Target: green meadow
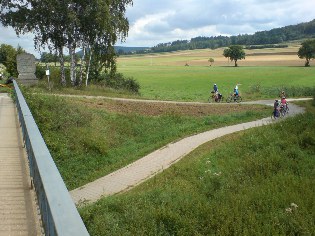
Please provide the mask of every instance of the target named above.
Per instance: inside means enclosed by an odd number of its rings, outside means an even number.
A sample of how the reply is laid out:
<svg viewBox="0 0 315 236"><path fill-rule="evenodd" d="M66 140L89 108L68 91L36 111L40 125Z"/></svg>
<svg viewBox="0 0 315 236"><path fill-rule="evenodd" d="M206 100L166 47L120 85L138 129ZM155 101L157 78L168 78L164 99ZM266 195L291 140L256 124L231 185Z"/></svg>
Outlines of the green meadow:
<svg viewBox="0 0 315 236"><path fill-rule="evenodd" d="M311 96L312 87L315 87L315 67L313 62L311 62L311 67L304 67L303 60L299 59L296 54L299 46L295 44L285 49L270 49L246 50L246 59L238 61L238 67L233 67L234 64L222 56L223 49L209 50L198 50L184 51L146 55L122 56L118 58L118 71L137 80L141 87L140 91L141 97L151 99L190 101L198 101L203 102L207 101L209 93L215 83L219 86L219 90L225 97L231 93L236 84L240 84L239 89L245 100L252 100L278 97L279 91L286 90L288 96L295 97ZM208 59L214 57L214 63L210 66Z"/></svg>
<svg viewBox="0 0 315 236"><path fill-rule="evenodd" d="M240 66L236 68L231 66L230 67L216 66L172 66L162 65L158 66L142 65L134 65L131 61L131 64L119 65L118 70L125 75L133 77L140 83L141 87L140 93L143 98L170 100L198 101L203 102L207 101L210 90L212 90L214 82L218 85L220 92L225 96L231 93L236 84L240 84L239 89L242 96L247 100L251 100L277 97L280 90L285 89L290 97L311 96L310 89L315 86L315 67L311 67L307 68L303 67L264 67Z"/></svg>

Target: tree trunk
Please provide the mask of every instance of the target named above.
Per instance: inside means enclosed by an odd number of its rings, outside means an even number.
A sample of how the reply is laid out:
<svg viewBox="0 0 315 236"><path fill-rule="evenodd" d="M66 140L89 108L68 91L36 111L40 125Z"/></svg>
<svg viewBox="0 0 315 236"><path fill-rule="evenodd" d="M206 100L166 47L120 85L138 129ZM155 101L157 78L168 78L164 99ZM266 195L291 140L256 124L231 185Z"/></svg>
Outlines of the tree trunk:
<svg viewBox="0 0 315 236"><path fill-rule="evenodd" d="M306 58L305 67L309 67L310 65L310 59Z"/></svg>
<svg viewBox="0 0 315 236"><path fill-rule="evenodd" d="M237 64L237 60L235 60L235 67L239 66Z"/></svg>
<svg viewBox="0 0 315 236"><path fill-rule="evenodd" d="M63 48L61 47L58 48L59 52L60 68L60 79L61 79L60 81L62 86L66 86L66 80L65 76L64 63Z"/></svg>
<svg viewBox="0 0 315 236"><path fill-rule="evenodd" d="M83 75L83 64L85 61L85 55L86 53L85 46L83 46L83 55L81 59L80 68L80 73L79 81L78 83L80 87L82 85Z"/></svg>
<svg viewBox="0 0 315 236"><path fill-rule="evenodd" d="M86 75L86 88L88 85L89 78L90 64L91 66L92 52L91 47L89 45L89 50L90 54L89 57L87 70Z"/></svg>
<svg viewBox="0 0 315 236"><path fill-rule="evenodd" d="M71 61L70 62L70 77L71 83L74 87L76 84L76 74L75 67L76 69L75 56L75 44L73 43L72 42L69 46L69 53Z"/></svg>

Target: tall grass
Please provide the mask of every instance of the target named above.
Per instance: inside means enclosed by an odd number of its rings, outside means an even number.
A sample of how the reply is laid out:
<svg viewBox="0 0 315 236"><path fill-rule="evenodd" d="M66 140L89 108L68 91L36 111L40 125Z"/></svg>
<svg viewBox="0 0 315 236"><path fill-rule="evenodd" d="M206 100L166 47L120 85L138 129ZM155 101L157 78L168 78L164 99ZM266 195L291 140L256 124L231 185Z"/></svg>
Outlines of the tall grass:
<svg viewBox="0 0 315 236"><path fill-rule="evenodd" d="M293 86L286 86L284 85L276 87L277 86L271 87L264 87L260 85L262 84L253 84L250 88L248 95L251 97L270 97L274 98L279 96L281 93L281 91L285 91L286 96L289 97L311 97L315 88L315 87L311 87L307 86L303 87Z"/></svg>
<svg viewBox="0 0 315 236"><path fill-rule="evenodd" d="M311 235L315 234L315 181L315 110L313 106L308 113L271 125L235 134L206 144L199 148L181 161L154 178L126 193L102 199L94 204L81 208L80 212L91 235Z"/></svg>

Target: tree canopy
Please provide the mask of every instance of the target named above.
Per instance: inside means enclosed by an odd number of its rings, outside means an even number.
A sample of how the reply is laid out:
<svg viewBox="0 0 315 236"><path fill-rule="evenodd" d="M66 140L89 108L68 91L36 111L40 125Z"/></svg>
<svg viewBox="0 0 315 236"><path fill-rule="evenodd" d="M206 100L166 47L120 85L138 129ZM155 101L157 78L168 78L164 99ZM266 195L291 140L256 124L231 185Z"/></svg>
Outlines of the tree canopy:
<svg viewBox="0 0 315 236"><path fill-rule="evenodd" d="M18 75L16 57L17 55L24 52L24 51L19 45L16 49L10 45L5 44L1 44L0 49L0 63L4 65L6 67L6 71L8 72L10 76L13 76L17 77Z"/></svg>
<svg viewBox="0 0 315 236"><path fill-rule="evenodd" d="M311 40L307 40L305 41L300 45L303 45L299 48L298 53L299 58L305 58L305 65L306 67L310 66L310 60L315 58L315 39Z"/></svg>
<svg viewBox="0 0 315 236"><path fill-rule="evenodd" d="M1 0L1 13L0 20L4 26L12 26L18 35L30 32L34 34L35 47L39 49L46 46L52 51L57 52L62 69L64 65L64 48L68 48L69 54L71 58L70 68L71 80L73 84L77 83L75 69L75 49L80 48L91 56L85 58L89 66L92 59L92 53L94 57L94 68L99 71L105 70L105 72L112 73L116 72L115 59L115 53L113 46L119 38L122 42L127 35L129 28L129 23L125 15L126 7L132 4L132 0L91 0L87 1L77 0L65 0L61 1L55 0L17 0L13 1L5 0ZM65 84L64 72L61 68L61 83Z"/></svg>
<svg viewBox="0 0 315 236"><path fill-rule="evenodd" d="M231 45L231 46L223 51L223 54L224 56L229 58L230 60L235 62L235 67L237 67L237 61L240 60L245 59L245 52L242 46L238 45Z"/></svg>

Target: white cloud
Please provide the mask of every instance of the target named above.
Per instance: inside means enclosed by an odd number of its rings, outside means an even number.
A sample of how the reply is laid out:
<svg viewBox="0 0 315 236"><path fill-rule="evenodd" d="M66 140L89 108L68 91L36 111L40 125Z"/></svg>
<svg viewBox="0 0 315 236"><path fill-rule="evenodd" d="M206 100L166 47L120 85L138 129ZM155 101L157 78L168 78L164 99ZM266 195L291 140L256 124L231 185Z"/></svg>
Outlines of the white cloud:
<svg viewBox="0 0 315 236"><path fill-rule="evenodd" d="M233 35L244 34L246 33L251 34L255 32L309 21L315 18L314 10L315 4L315 0L304 0L303 2L292 0L228 0L224 1L220 0L158 0L134 0L133 5L127 8L127 14L130 24L130 30L126 42L118 45L129 46L153 46L159 43L164 43L179 40L188 39L199 36ZM15 46L18 44L30 52L37 54L39 53L34 52L33 39L31 35L22 36L18 39L11 28L11 30L1 28L0 43L6 43Z"/></svg>
<svg viewBox="0 0 315 236"><path fill-rule="evenodd" d="M170 3L165 0L158 1L148 0L134 0L134 7L128 8L127 14L130 20L131 26L129 36L124 45L135 46L153 46L162 42L169 42L179 39L188 39L199 36L231 35L244 34L246 33L251 34L257 31L268 30L278 27L310 21L315 18L313 11L315 4L315 0L304 0L303 3L292 0L226 0L228 1L214 0L210 1L206 0L174 0ZM146 22L146 27L139 27L140 19L151 19ZM150 21L150 27L147 26Z"/></svg>
<svg viewBox="0 0 315 236"><path fill-rule="evenodd" d="M23 35L20 35L18 38L14 30L10 27L6 27L0 26L1 33L0 36L0 44L7 44L12 46L16 48L19 46L20 46L25 50L30 53L34 54L37 57L39 57L39 53L34 49L33 36L31 33Z"/></svg>

